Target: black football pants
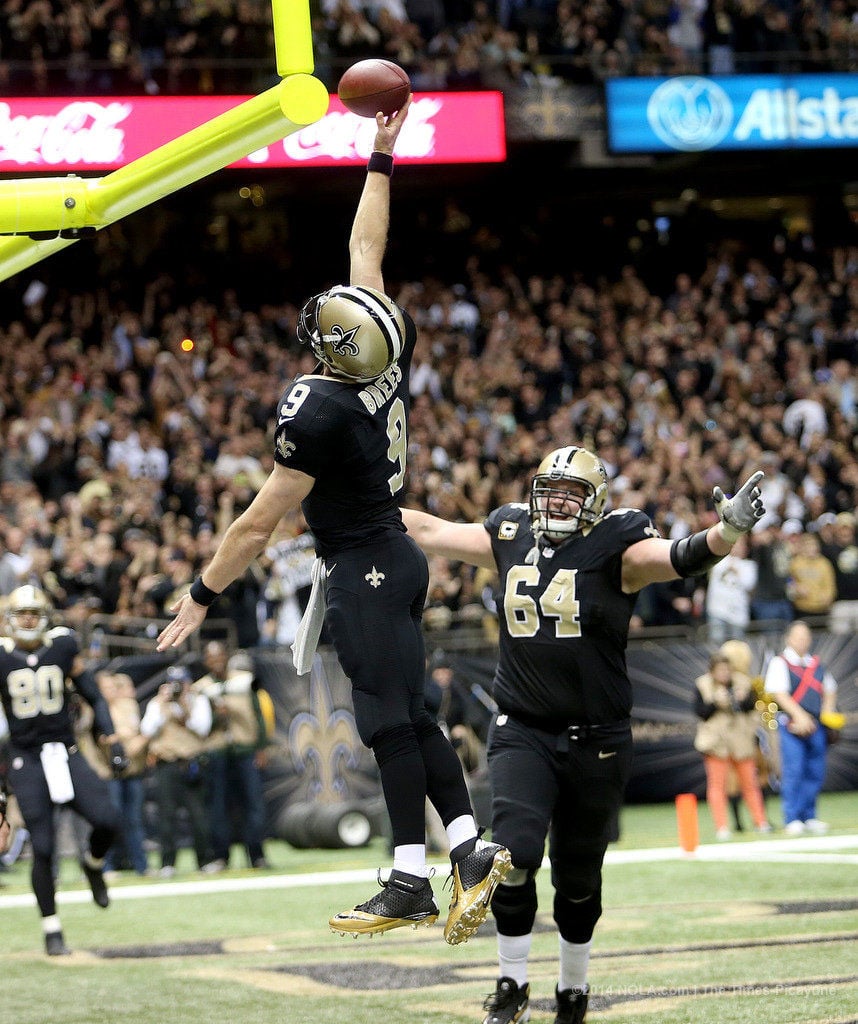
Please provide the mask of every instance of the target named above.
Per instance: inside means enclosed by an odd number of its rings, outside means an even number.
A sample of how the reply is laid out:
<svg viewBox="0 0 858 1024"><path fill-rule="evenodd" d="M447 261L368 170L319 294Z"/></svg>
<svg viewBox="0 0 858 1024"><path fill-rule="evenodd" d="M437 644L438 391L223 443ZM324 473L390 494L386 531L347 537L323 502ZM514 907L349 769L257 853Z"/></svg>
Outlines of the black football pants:
<svg viewBox="0 0 858 1024"><path fill-rule="evenodd" d="M543 861L546 837L550 830L549 855L555 892L555 918L563 938L576 942L587 942L601 910L601 865L619 813L632 762L631 724L622 722L603 733L575 740L564 733L554 735L523 724L510 717L500 716L492 723L488 743L488 760L492 791L492 839L510 849L513 866L533 876ZM500 934L515 935L531 932L537 908L535 885L522 885L518 895L511 886L501 885L491 906Z"/></svg>
<svg viewBox="0 0 858 1024"><path fill-rule="evenodd" d="M31 876L33 889L42 917L51 916L56 912L52 862L55 842L54 809L41 763L39 748L17 748L13 745L10 749L9 783L18 800L22 816L29 832L33 853ZM120 828L120 816L111 799L108 781L99 778L76 747L69 748L69 768L75 795L69 805L93 827L89 841L92 856L99 859L105 855Z"/></svg>
<svg viewBox="0 0 858 1024"><path fill-rule="evenodd" d="M424 706L425 653L421 622L428 586L428 565L424 554L407 534L391 531L380 541L338 553L326 559L327 626L343 670L351 681L356 724L363 743L374 751L396 845L425 843L425 801L427 794L446 824L461 815L473 813L459 758Z"/></svg>

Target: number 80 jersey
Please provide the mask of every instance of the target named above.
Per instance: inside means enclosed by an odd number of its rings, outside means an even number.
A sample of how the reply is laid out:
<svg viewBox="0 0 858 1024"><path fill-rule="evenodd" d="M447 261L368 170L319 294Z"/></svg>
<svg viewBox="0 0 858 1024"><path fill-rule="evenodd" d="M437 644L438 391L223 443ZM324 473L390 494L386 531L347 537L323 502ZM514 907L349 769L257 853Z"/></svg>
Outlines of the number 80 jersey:
<svg viewBox="0 0 858 1024"><path fill-rule="evenodd" d="M637 594L623 594L621 582L622 556L628 546L658 534L647 515L639 510L621 509L609 513L586 533L576 533L558 546L542 545L535 565L528 558L535 545L528 506L509 503L492 512L485 521L500 577L497 601L500 635L499 659L494 684L494 697L502 711L555 721L559 732L566 723L605 724L629 718L633 697L624 658L629 625Z"/></svg>
<svg viewBox="0 0 858 1024"><path fill-rule="evenodd" d="M313 374L298 376L286 389L278 405L274 460L284 467L299 470L314 478L314 487L301 504L305 518L316 541L316 553L326 558L339 550L367 543L389 529L404 531L397 499L404 483L407 451L407 420L409 408L408 375L417 332L412 318L404 313L406 331L402 357L374 381L362 384L331 376Z"/></svg>
<svg viewBox="0 0 858 1024"><path fill-rule="evenodd" d="M32 651L18 647L11 637L0 637L0 695L8 722L12 742L19 747L36 747L48 742L63 742L70 745L74 742L73 727L66 683L79 649L78 637L66 627L57 627L46 632L41 646Z"/></svg>

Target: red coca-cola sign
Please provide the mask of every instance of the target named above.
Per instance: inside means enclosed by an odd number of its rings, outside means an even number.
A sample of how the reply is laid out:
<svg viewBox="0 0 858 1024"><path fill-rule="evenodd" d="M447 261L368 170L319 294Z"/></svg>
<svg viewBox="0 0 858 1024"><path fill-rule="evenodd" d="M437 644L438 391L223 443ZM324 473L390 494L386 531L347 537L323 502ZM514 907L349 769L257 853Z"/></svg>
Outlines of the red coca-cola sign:
<svg viewBox="0 0 858 1024"><path fill-rule="evenodd" d="M0 99L0 172L105 171L115 169L133 161L248 99L242 96L184 97L21 98ZM397 144L396 156L399 163L475 163L504 161L506 154L502 98L499 92L417 93ZM328 112L321 120L231 165L235 167L283 167L363 164L371 152L375 131L375 121L352 114L333 95Z"/></svg>

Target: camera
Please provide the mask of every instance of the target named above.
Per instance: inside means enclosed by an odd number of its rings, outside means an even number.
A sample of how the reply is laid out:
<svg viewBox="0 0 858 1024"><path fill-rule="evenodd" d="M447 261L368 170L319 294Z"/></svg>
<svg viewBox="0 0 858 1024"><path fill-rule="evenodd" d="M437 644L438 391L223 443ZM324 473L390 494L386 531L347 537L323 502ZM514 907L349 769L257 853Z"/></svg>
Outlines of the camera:
<svg viewBox="0 0 858 1024"><path fill-rule="evenodd" d="M191 676L187 669L178 666L174 666L167 670L166 681L169 687L170 698L175 701L180 699L184 691L184 684L191 681Z"/></svg>

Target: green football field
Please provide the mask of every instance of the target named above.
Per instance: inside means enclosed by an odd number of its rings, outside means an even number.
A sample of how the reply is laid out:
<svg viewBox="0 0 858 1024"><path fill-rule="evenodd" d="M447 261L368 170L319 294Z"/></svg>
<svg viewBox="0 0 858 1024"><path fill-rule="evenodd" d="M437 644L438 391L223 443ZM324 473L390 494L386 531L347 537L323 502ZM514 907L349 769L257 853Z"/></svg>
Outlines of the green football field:
<svg viewBox="0 0 858 1024"><path fill-rule="evenodd" d="M93 905L72 860L64 862L59 910L72 957L45 958L37 914L29 889L29 863L20 862L0 877L0 1020L14 1024L269 1024L295 1022L322 1024L463 1024L482 1021L482 1000L495 984L495 943L491 918L477 937L456 948L444 944L440 920L435 926L355 940L330 933L327 917L375 892L375 869L388 863L384 843L379 839L360 851L299 851L277 841L268 845L271 872L236 870L209 878L191 870L191 851L182 851L175 881L123 879L112 886L112 906L104 912ZM858 794L825 794L819 811L833 825L829 837L791 839L740 834L731 843L715 844L705 807L700 808L701 846L693 857L678 850L673 806L628 807L623 814L621 840L610 848L605 868L604 915L597 929L591 972L590 1024L856 1024L858 1013ZM556 955L548 871L539 873L540 908L531 962L532 1020L551 1024ZM435 887L443 917L447 908L446 863L437 858Z"/></svg>

